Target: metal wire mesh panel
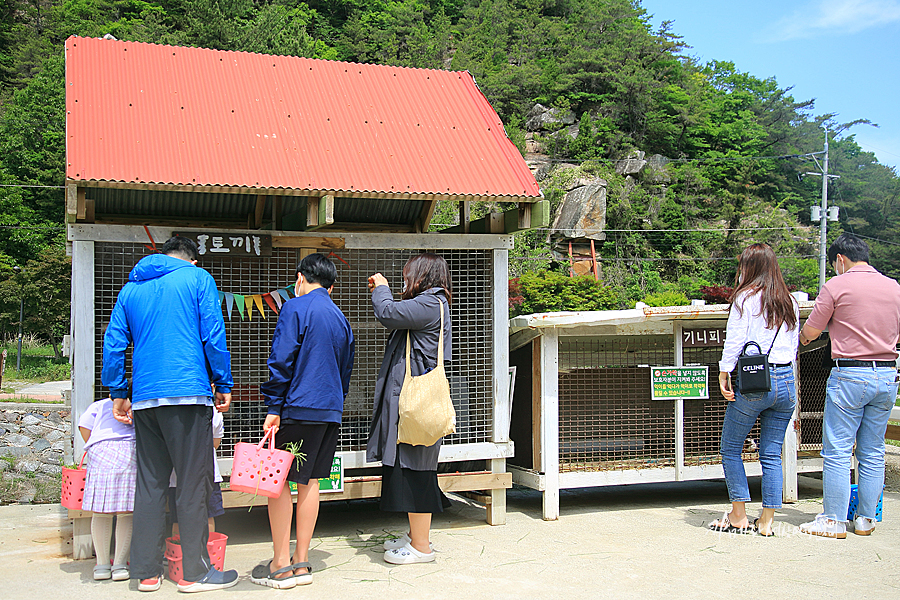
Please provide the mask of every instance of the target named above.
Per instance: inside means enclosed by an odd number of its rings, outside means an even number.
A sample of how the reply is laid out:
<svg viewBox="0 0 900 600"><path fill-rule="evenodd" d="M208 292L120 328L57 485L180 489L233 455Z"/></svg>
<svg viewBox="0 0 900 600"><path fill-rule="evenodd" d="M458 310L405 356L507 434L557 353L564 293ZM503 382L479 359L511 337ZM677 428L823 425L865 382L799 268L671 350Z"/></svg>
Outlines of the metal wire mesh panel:
<svg viewBox="0 0 900 600"><path fill-rule="evenodd" d="M707 365L709 369L708 400L684 400L684 433L685 461L686 465L714 464L722 462L719 453L722 428L727 403L720 391L717 379L719 370L718 364L722 351L721 347L695 347L683 349L683 361L685 365ZM758 460L759 423L757 422L750 431L745 442L743 458L745 462Z"/></svg>
<svg viewBox="0 0 900 600"><path fill-rule="evenodd" d="M800 420L799 451L820 451L822 447L822 424L824 416L827 379L830 372L830 365L825 361L830 361L830 347L826 346L807 352L802 352L799 357L799 371L800 375L799 388Z"/></svg>
<svg viewBox="0 0 900 600"><path fill-rule="evenodd" d="M453 356L447 371L457 415L457 432L444 441L449 444L490 441L493 422L493 254L488 250L440 251L449 264L454 287L451 315L453 326ZM365 449L377 375L389 332L375 320L365 281L374 272L384 273L395 292L400 290L402 267L417 251L373 250L337 250L332 257L338 269L338 277L332 297L349 320L356 339L356 360L338 443L339 452ZM236 307L224 321L235 383L232 408L225 416L225 435L219 453L220 458L232 456L234 444L241 441L258 441L266 411L258 387L268 379L267 359L277 318L265 304L265 319L255 310L252 320L239 317ZM244 295L265 293L293 284L299 256L296 249L273 248L271 256L260 259L205 260L200 264L214 276L220 291ZM141 244L95 243L96 377L97 399L108 393L100 384L102 361L102 340L116 297L133 265L150 251Z"/></svg>
<svg viewBox="0 0 900 600"><path fill-rule="evenodd" d="M671 402L650 401L649 365L671 364L674 359L671 336L621 336L592 338L559 338L559 438L561 471L600 470L661 467L675 464L675 432L674 411Z"/></svg>

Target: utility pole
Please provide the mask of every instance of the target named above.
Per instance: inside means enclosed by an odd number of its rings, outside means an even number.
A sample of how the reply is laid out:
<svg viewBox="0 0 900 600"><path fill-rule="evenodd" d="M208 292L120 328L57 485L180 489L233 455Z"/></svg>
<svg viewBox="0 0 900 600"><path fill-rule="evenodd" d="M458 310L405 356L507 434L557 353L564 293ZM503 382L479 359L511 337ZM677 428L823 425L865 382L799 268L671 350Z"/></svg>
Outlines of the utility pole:
<svg viewBox="0 0 900 600"><path fill-rule="evenodd" d="M829 147L828 132L827 127L825 131L824 161L820 172L808 172L804 175L822 176L822 186L821 205L811 207L811 222L819 221L819 279L818 283L820 291L825 284L827 260L827 221L838 221L838 207L834 206L829 209L828 204L828 178L839 178L839 175L828 175L829 163Z"/></svg>

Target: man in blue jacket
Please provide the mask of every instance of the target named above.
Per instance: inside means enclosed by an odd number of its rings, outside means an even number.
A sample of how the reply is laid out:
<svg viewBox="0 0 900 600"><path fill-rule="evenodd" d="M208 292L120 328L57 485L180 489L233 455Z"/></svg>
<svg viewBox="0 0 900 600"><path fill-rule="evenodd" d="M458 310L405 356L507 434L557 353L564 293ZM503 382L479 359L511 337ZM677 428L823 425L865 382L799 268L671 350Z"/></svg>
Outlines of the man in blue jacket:
<svg viewBox="0 0 900 600"><path fill-rule="evenodd" d="M281 496L268 500L270 525L273 539L274 557L269 563L259 565L252 570L251 579L254 583L280 589L312 583L308 553L318 514L319 498L319 478L329 477L336 449L344 401L348 393L355 352L354 337L349 322L329 296L336 277L336 268L323 254L312 254L301 260L296 272L295 297L284 304L273 336L271 353L268 362L270 378L261 388L268 410L263 430L275 429L275 444L283 449L290 443L300 444L306 460L294 459L287 480L297 483L296 535L297 541L294 555L289 554L293 502L288 484L284 486Z"/></svg>
<svg viewBox="0 0 900 600"><path fill-rule="evenodd" d="M184 579L177 584L180 591L195 592L226 588L237 584L237 571L221 572L212 567L207 550L208 534L207 503L214 484L211 423L213 410L228 411L233 383L217 286L209 273L195 265L199 257L195 242L177 235L165 243L161 253L142 258L129 274L129 281L120 291L104 336L102 383L110 389L114 415L121 422L135 424L137 469L130 569L131 577L139 580L139 591L156 591L162 584L166 496L173 467L178 477L176 504L179 517ZM129 399L125 362L126 349L132 344L132 393ZM210 385L215 384L215 401Z"/></svg>

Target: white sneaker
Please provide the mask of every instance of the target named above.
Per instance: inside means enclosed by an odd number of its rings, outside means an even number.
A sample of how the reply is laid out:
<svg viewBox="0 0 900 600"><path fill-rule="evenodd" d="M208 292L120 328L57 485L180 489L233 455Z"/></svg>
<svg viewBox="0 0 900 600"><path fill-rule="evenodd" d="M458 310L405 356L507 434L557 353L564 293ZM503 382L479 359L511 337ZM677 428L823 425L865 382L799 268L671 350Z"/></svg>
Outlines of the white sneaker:
<svg viewBox="0 0 900 600"><path fill-rule="evenodd" d="M835 520L823 514L818 514L814 521L800 525L800 531L807 534L825 537L841 539L846 538L846 526L844 522Z"/></svg>
<svg viewBox="0 0 900 600"><path fill-rule="evenodd" d="M384 557L385 562L398 565L431 562L435 560L435 552L423 553L417 550L409 543L401 548L396 548L385 552Z"/></svg>
<svg viewBox="0 0 900 600"><path fill-rule="evenodd" d="M383 547L385 551L402 548L407 545L411 543L411 539L408 533L404 533L401 537L388 540L383 543ZM433 550L433 543L429 543L430 550Z"/></svg>
<svg viewBox="0 0 900 600"><path fill-rule="evenodd" d="M858 535L868 536L875 530L875 520L860 516L857 516L854 521L854 533Z"/></svg>

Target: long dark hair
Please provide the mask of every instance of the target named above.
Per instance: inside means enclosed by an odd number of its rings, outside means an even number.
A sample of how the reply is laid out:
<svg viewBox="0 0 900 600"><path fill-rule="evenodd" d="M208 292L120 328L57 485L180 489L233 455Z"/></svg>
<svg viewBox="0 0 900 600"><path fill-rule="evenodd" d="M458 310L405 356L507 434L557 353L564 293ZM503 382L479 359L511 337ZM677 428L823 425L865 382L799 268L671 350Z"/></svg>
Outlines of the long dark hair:
<svg viewBox="0 0 900 600"><path fill-rule="evenodd" d="M431 288L438 287L443 288L446 294L448 302L452 304L452 285L448 266L445 259L433 253L422 253L410 259L403 268L403 277L406 289L401 293L401 299L410 299Z"/></svg>
<svg viewBox="0 0 900 600"><path fill-rule="evenodd" d="M734 290L729 300L731 305L736 307L740 315L742 311L743 306L734 304L740 293L747 292L748 297L758 293L760 297L761 314L765 316L767 329L775 329L785 324L788 330L793 330L797 325L797 318L794 308L794 301L785 283L774 252L771 247L763 243L749 245L740 255Z"/></svg>

